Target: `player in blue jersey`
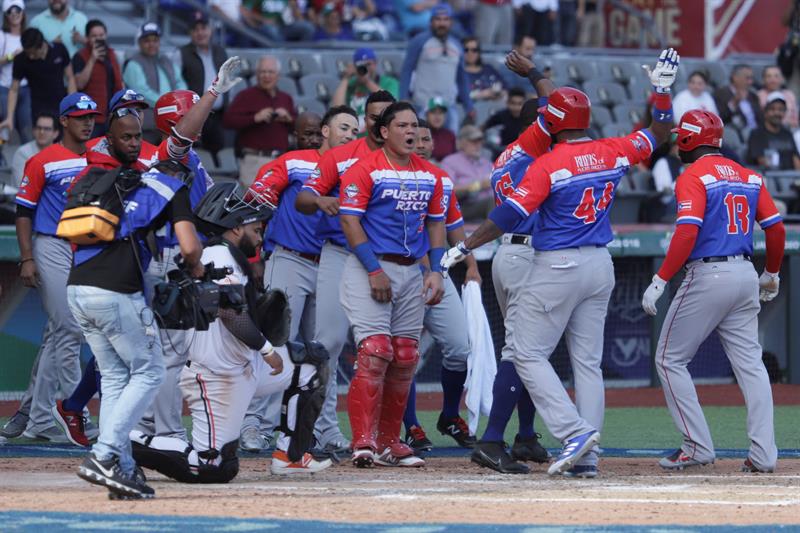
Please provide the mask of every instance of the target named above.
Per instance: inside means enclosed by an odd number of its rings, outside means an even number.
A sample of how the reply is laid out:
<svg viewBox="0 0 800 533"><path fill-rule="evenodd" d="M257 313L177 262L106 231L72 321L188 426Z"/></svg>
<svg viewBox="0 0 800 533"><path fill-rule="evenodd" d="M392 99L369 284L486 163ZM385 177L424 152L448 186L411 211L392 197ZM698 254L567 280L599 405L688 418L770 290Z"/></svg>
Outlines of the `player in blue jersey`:
<svg viewBox="0 0 800 533"><path fill-rule="evenodd" d="M553 149L532 164L515 190L466 241L448 251L442 263L445 268L460 260L473 249L510 231L522 220L539 210L534 225L535 253L525 279L526 287L520 296L520 304L526 310L516 318L512 339L507 339L517 371L550 432L564 444L562 451L547 471L551 476L568 470L570 476L593 477L597 475L596 445L599 441L604 412L604 391L601 367L604 325L608 304L614 285L614 268L606 246L613 238L608 212L612 205L617 184L630 167L650 157L655 146L667 139L672 121L670 89L675 79L680 58L673 49L663 51L654 70L648 72L655 91L653 120L649 128L624 137L593 141L585 135L590 123L590 102L585 94L574 88L560 88L551 95L543 114L545 126L555 141ZM548 359L565 331L574 374L577 406L573 404Z"/></svg>
<svg viewBox="0 0 800 533"><path fill-rule="evenodd" d="M773 420L773 408L770 381L762 360L762 349L758 341L759 290L761 301L770 301L778 294L779 272L785 246L785 230L777 209L760 175L721 155L719 151L723 136L723 124L719 116L704 110L691 110L682 116L675 131L680 158L687 166L676 182L677 224L665 260L643 297L643 307L648 314L656 315L656 301L663 293L667 282L685 265L686 274L672 301L663 324L655 358L656 366L673 421L684 438L676 452L658 461L663 468L673 470L713 463L715 458L713 442L687 367L708 335L716 329L743 394L747 409L747 433L752 444L742 469L747 472L773 472L777 459ZM754 226L756 222L765 230L767 266L759 280L752 264Z"/></svg>

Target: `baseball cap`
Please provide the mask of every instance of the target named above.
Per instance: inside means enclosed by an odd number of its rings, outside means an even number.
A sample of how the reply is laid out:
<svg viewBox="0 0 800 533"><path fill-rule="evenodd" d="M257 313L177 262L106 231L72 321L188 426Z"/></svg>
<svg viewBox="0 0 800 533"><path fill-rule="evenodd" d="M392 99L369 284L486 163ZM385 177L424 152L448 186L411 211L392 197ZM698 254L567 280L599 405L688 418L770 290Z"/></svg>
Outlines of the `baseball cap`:
<svg viewBox="0 0 800 533"><path fill-rule="evenodd" d="M149 107L145 100L144 96L132 89L127 89L123 88L115 93L109 101L109 110L112 112L119 108L130 107L145 109Z"/></svg>
<svg viewBox="0 0 800 533"><path fill-rule="evenodd" d="M23 0L3 0L2 9L4 13L13 7L17 7L24 11L25 9L25 4Z"/></svg>
<svg viewBox="0 0 800 533"><path fill-rule="evenodd" d="M160 37L162 33L159 25L155 22L147 22L141 26L137 34L137 41L145 37L152 35L156 35Z"/></svg>
<svg viewBox="0 0 800 533"><path fill-rule="evenodd" d="M452 17L453 13L452 7L446 3L441 3L435 6L431 12L431 18L438 16Z"/></svg>
<svg viewBox="0 0 800 533"><path fill-rule="evenodd" d="M68 95L61 100L59 108L59 116L75 117L87 115L101 115L97 109L97 105L95 101L85 93L77 92Z"/></svg>
<svg viewBox="0 0 800 533"><path fill-rule="evenodd" d="M207 15L203 12L198 10L193 13L191 20L189 25L191 29L194 29L196 25L200 24L207 25L209 24L209 19Z"/></svg>
<svg viewBox="0 0 800 533"><path fill-rule="evenodd" d="M427 110L430 111L440 108L447 112L448 108L448 103L441 97L437 96L429 99L428 103Z"/></svg>
<svg viewBox="0 0 800 533"><path fill-rule="evenodd" d="M783 102L786 106L786 99L782 92L778 91L773 91L767 95L765 107L773 102L778 101Z"/></svg>
<svg viewBox="0 0 800 533"><path fill-rule="evenodd" d="M464 139L472 141L478 140L482 140L484 136L483 132L477 126L471 125L465 125L459 130L458 137L460 139Z"/></svg>
<svg viewBox="0 0 800 533"><path fill-rule="evenodd" d="M377 60L376 54L372 48L367 47L363 47L356 50L353 55L353 62L357 64L366 61L373 60L373 61Z"/></svg>

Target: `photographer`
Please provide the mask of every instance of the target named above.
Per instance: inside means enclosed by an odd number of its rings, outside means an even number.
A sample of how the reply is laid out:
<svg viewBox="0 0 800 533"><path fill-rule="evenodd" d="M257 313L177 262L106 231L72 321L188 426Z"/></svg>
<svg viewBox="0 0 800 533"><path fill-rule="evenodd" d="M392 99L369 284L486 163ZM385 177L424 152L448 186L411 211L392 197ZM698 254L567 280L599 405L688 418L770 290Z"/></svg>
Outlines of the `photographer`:
<svg viewBox="0 0 800 533"><path fill-rule="evenodd" d="M86 93L98 103L98 110L101 114L96 123L93 137L104 134L106 129L105 121L108 110L108 103L114 93L123 88L121 71L114 50L107 45L107 29L101 20L93 19L86 24L86 45L72 56L72 67L74 72L77 89Z"/></svg>
<svg viewBox="0 0 800 533"><path fill-rule="evenodd" d="M364 125L365 107L366 101L370 94L380 90L388 91L394 98L398 98L399 88L399 83L397 79L391 76L378 74L377 70L377 56L372 48L358 48L353 55L353 62L346 67L339 84L332 98L332 106L347 105L355 110L359 118L359 125L363 129Z"/></svg>
<svg viewBox="0 0 800 533"><path fill-rule="evenodd" d="M77 178L75 187L105 171L118 172L113 188L125 207L113 241L76 246L67 288L69 306L94 353L102 379L101 423L98 441L79 469L78 476L92 483L108 487L112 495L130 498L151 498L155 492L147 485L131 454L129 434L148 406L163 378L164 366L159 329L152 311L146 305L143 290L143 271L147 268L152 252L146 235L169 220L173 225L187 269L193 277L202 277L204 269L199 261L202 249L196 234L187 189L181 181L156 171L140 172L145 169L139 160L142 132L138 111L132 108L121 108L114 111L109 120L107 154L93 150L87 153L88 168Z"/></svg>

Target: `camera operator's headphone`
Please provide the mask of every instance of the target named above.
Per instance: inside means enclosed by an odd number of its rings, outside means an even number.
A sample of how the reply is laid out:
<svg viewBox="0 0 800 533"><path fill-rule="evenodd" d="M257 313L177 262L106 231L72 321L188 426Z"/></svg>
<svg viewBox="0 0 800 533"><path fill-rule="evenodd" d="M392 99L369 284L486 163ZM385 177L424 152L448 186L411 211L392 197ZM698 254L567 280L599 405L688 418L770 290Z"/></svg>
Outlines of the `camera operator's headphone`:
<svg viewBox="0 0 800 533"><path fill-rule="evenodd" d="M266 222L273 216L273 206L261 200L260 196L254 196L248 202L244 198L246 190L234 182L215 184L203 197L194 210L197 229L207 236L216 236L238 226L258 221Z"/></svg>

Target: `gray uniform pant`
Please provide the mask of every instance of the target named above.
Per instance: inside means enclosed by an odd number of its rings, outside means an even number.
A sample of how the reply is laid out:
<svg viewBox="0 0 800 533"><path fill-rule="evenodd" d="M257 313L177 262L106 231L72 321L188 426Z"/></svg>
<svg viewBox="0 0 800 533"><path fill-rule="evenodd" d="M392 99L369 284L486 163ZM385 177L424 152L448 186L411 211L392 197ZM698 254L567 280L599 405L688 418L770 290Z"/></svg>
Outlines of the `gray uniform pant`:
<svg viewBox="0 0 800 533"><path fill-rule="evenodd" d="M470 346L466 333L468 328L464 308L456 287L450 278L445 278L444 283L444 296L439 304L425 307L424 326L434 339L442 353L442 366L447 370L459 372L467 370L467 364L470 353Z"/></svg>
<svg viewBox="0 0 800 533"><path fill-rule="evenodd" d="M188 357L187 334L190 338L192 333L186 331L159 329L165 365L165 376L151 404L135 428L149 435L153 435L178 438L185 441L187 437L182 418L183 400L179 384L181 372ZM153 293L155 285L167 280L167 272L178 268L173 259L181 252L179 246L163 249L161 256L152 259L145 274L145 292L148 303L152 302Z"/></svg>
<svg viewBox="0 0 800 533"><path fill-rule="evenodd" d="M43 306L48 316L48 324L41 349L30 408L30 418L27 428L28 432L39 433L53 424L51 408L58 399L63 399L71 394L81 379L80 352L83 336L79 326L69 309L67 297L67 280L72 264L72 251L69 242L48 235L36 234L33 243L33 254L40 277L39 291Z"/></svg>
<svg viewBox="0 0 800 533"><path fill-rule="evenodd" d="M419 340L423 326L424 312L424 304L422 292L423 283L422 274L417 264L406 266L384 261L379 261L382 268L391 281L392 299L387 303L380 303L372 298L368 274L356 256L351 255L346 259L340 290L340 299L344 310L352 326L356 344L367 337L375 335L386 335L411 338Z"/></svg>
<svg viewBox="0 0 800 533"><path fill-rule="evenodd" d="M525 312L522 301L522 294L528 288L527 279L533 264L534 250L530 245L514 244L502 244L498 249L493 259L492 266L492 278L499 307L504 320L505 334L505 344L502 350L501 360L509 361L513 360L511 349L514 332L514 325L519 315Z"/></svg>
<svg viewBox="0 0 800 533"><path fill-rule="evenodd" d="M739 259L734 261L711 263L696 261L689 264L686 275L669 308L659 340L655 361L669 410L677 428L683 435L682 451L702 462L713 460L715 456L711 435L687 367L695 355L699 346L712 331L716 330L743 394L747 409L747 432L751 442L749 457L756 466L766 469L774 468L777 460L777 451L774 434L772 393L768 375L762 361L762 349L758 342L759 285L757 273L749 261Z"/></svg>
<svg viewBox="0 0 800 533"><path fill-rule="evenodd" d="M291 311L290 340L309 341L314 339L314 333L318 264L301 257L278 244L270 257L265 268L264 280L266 288L283 290L286 294ZM282 391L275 393L271 392L255 394L250 401L242 426L242 430L256 426L263 434L272 435L279 422L282 398Z"/></svg>
<svg viewBox="0 0 800 533"><path fill-rule="evenodd" d="M42 354L46 346L50 342L49 338L51 334L50 329L50 321L46 322L46 323L39 349L33 363L30 375L28 386L21 400L17 411L25 416L29 416L30 414L38 369L41 360Z"/></svg>
<svg viewBox="0 0 800 533"><path fill-rule="evenodd" d="M553 251L535 251L532 265L525 279L527 287L520 294L519 304L524 311L516 317L511 341L506 344L511 349L515 367L535 406L553 436L563 442L589 431L602 429L604 414L604 389L601 365L603 351L604 325L609 300L615 283L613 264L606 247L587 246ZM563 333L565 333L573 372L577 407L573 404L549 360ZM580 464L596 464L597 456L591 451Z"/></svg>
<svg viewBox="0 0 800 533"><path fill-rule="evenodd" d="M513 16L513 8L511 3L503 5L488 4L480 2L476 5L475 18L475 35L482 45L500 44L501 45L511 45L513 36L514 21Z"/></svg>
<svg viewBox="0 0 800 533"><path fill-rule="evenodd" d="M348 338L350 324L340 302L339 288L343 275L345 261L350 254L345 248L326 242L322 249L317 280L316 326L314 339L322 344L330 353L329 368L329 379L327 385L325 400L320 414L315 425L315 436L320 446L324 446L330 442L341 442L346 441L340 430L337 416L338 388L337 382L339 358Z"/></svg>

